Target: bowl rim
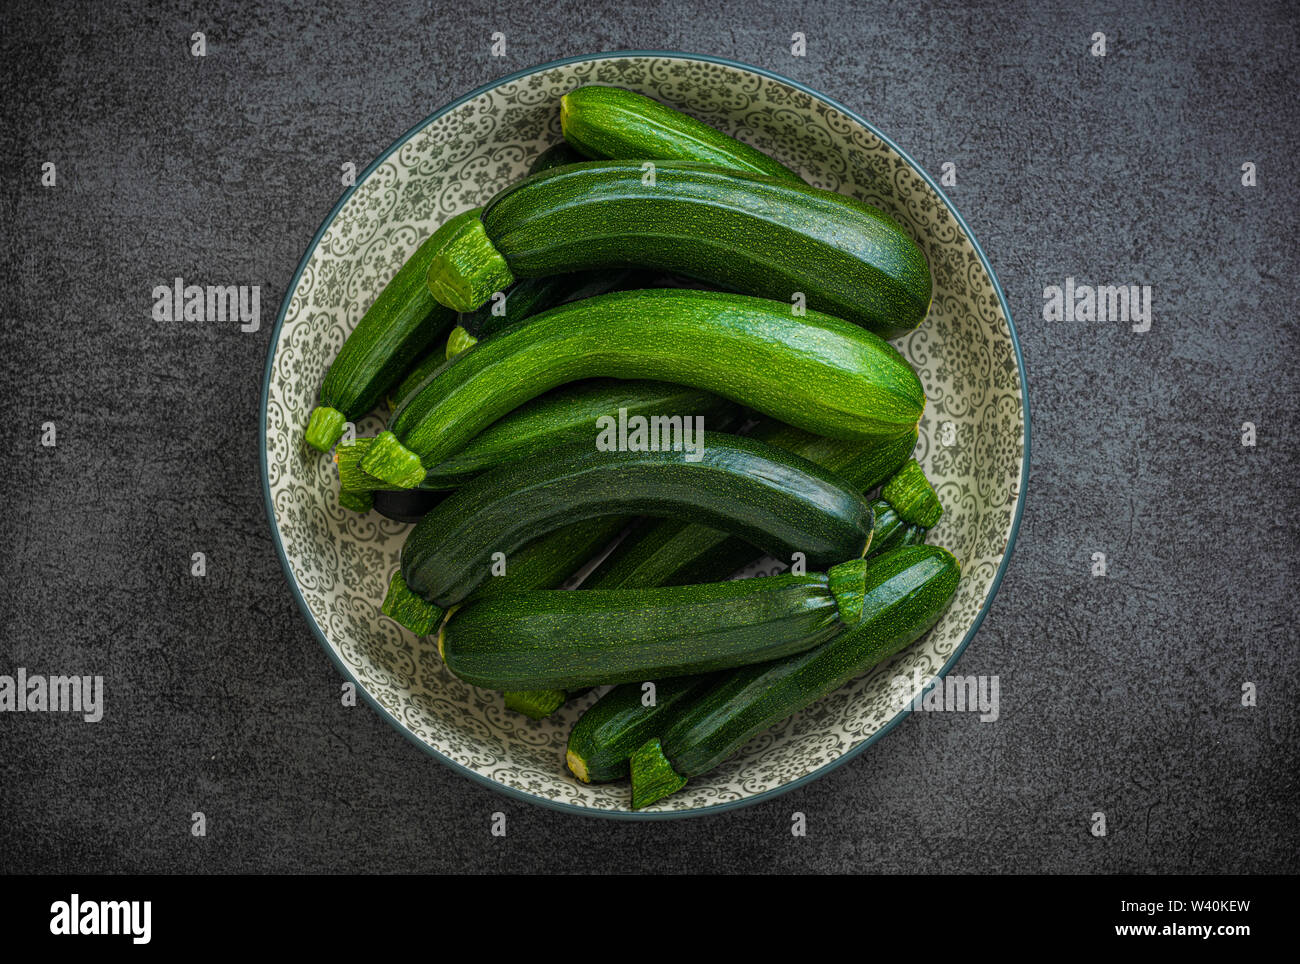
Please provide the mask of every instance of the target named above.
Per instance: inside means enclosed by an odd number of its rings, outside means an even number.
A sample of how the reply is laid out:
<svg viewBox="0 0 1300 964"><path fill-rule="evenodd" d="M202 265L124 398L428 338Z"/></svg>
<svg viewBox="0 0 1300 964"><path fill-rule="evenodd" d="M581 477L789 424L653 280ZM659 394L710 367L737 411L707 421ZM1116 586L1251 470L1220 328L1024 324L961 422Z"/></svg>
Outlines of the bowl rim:
<svg viewBox="0 0 1300 964"><path fill-rule="evenodd" d="M527 67L483 84L433 112L407 130L365 168L327 214L306 249L287 288L271 334L265 364L259 416L259 462L265 511L282 569L299 608L330 660L378 715L425 754L479 784L517 800L574 815L617 820L666 820L716 815L774 799L822 777L861 754L910 715L915 701L911 701L873 734L840 757L788 783L751 796L702 807L671 811L602 810L537 796L500 783L445 756L402 725L366 688L338 657L298 587L278 528L270 486L267 447L267 422L270 386L276 349L287 312L302 275L325 233L353 194L377 168L425 127L462 105L506 83L535 74L581 62L632 57L655 57L698 61L739 69L788 85L832 107L871 132L907 162L951 212L972 245L992 283L1007 322L1018 369L1022 399L1024 448L1016 505L1007 544L984 604L961 640L921 695L941 683L975 636L991 606L1009 566L1020 527L1028 489L1030 460L1030 403L1023 354L1007 300L994 269L966 221L929 173L897 144L849 107L801 82L769 70L724 57L671 50L618 50L576 55Z"/></svg>

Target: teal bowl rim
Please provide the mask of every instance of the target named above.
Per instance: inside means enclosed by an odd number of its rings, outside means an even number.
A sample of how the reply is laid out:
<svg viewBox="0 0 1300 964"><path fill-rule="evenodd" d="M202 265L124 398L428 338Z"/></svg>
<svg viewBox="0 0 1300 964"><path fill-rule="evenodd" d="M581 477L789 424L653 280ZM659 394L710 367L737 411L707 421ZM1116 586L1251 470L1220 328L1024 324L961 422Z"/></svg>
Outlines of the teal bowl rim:
<svg viewBox="0 0 1300 964"><path fill-rule="evenodd" d="M901 148L854 111L802 83L763 68L715 56L663 50L622 50L578 55L519 70L485 84L441 108L405 132L364 170L326 216L305 252L286 291L268 346L260 411L259 457L265 509L280 563L298 605L331 661L379 715L411 742L438 761L478 783L520 801L582 816L630 820L665 820L718 814L772 799L814 781L858 756L911 714L910 704L863 742L839 758L787 784L743 799L680 811L606 811L543 798L501 784L446 757L403 727L366 689L338 658L299 590L276 523L269 479L266 441L270 383L276 345L292 297L309 260L330 224L363 181L414 135L450 111L504 83L544 71L585 61L624 57L661 57L700 61L748 71L793 87L831 106L878 136L921 176L952 213L971 242L991 280L1007 321L1018 367L1023 403L1025 444L1016 510L1006 548L986 601L964 637L924 693L943 680L978 631L1001 584L1010 561L1019 530L1027 492L1030 461L1030 411L1026 371L1021 348L1007 301L993 267L963 218L932 177Z"/></svg>

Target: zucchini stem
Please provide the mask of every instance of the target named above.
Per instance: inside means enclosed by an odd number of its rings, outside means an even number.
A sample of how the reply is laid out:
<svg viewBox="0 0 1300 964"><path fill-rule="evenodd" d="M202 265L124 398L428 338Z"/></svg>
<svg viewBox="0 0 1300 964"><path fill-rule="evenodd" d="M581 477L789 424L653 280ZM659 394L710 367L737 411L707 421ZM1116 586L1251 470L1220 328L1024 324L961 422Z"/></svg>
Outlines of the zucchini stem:
<svg viewBox="0 0 1300 964"><path fill-rule="evenodd" d="M860 621L865 603L867 562L865 559L855 559L831 567L827 573L829 587L837 603L841 621L847 626L854 626Z"/></svg>
<svg viewBox="0 0 1300 964"><path fill-rule="evenodd" d="M687 783L687 779L676 772L664 754L658 737L653 737L634 752L630 760L630 768L632 787L632 809L640 809L650 805L680 789Z"/></svg>
<svg viewBox="0 0 1300 964"><path fill-rule="evenodd" d="M306 442L321 452L328 452L340 438L347 420L344 414L336 409L328 406L317 406L311 413L306 431Z"/></svg>
<svg viewBox="0 0 1300 964"><path fill-rule="evenodd" d="M550 689L548 690L532 690L508 691L503 694L506 707L536 720L544 719L560 708L567 701L567 693L563 690Z"/></svg>
<svg viewBox="0 0 1300 964"><path fill-rule="evenodd" d="M426 283L434 298L445 306L462 313L473 311L489 300L494 292L506 289L515 279L506 261L487 236L480 218L482 208L477 208L457 216L439 228L437 234L442 236L437 252L431 260Z"/></svg>
<svg viewBox="0 0 1300 964"><path fill-rule="evenodd" d="M422 482L427 473L418 456L403 445L391 431L383 431L373 439L368 451L364 454L359 463L360 470L380 480L402 489L414 488Z"/></svg>
<svg viewBox="0 0 1300 964"><path fill-rule="evenodd" d="M386 596L381 607L382 612L401 625L419 636L425 636L432 633L443 617L443 609L422 599L408 588L399 569L393 573Z"/></svg>
<svg viewBox="0 0 1300 964"><path fill-rule="evenodd" d="M334 461L338 469L340 485L343 490L358 493L389 488L389 484L370 475L360 468L360 463L369 450L373 441L371 438L360 438L351 443L340 444L335 448Z"/></svg>
<svg viewBox="0 0 1300 964"><path fill-rule="evenodd" d="M928 529L936 525L944 511L936 492L915 459L910 459L882 487L880 497L892 505L904 521Z"/></svg>

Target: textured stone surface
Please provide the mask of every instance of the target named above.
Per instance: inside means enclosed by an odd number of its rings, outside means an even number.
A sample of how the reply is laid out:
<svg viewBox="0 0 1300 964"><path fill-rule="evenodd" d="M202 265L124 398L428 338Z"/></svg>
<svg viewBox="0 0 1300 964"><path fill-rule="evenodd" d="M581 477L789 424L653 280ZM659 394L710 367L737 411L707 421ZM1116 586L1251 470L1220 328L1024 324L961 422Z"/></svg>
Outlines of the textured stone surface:
<svg viewBox="0 0 1300 964"><path fill-rule="evenodd" d="M1298 871L1296 551L1297 323L1297 18L1287 3L995 5L712 4L698 16L685 4L498 5L470 1L445 8L301 3L274 14L257 4L40 6L7 15L0 41L4 90L0 371L7 406L6 541L0 551L0 671L102 673L107 712L95 726L59 714L0 714L0 869L118 871L652 871ZM271 544L258 481L258 402L270 328L300 255L341 192L340 163L365 164L430 111L497 76L560 56L622 48L669 48L720 55L775 70L829 94L868 118L932 172L957 164L952 196L998 270L1019 329L1030 378L1034 462L1020 542L1005 583L957 671L1001 676L1002 719L983 725L971 714L915 714L854 762L776 801L713 818L647 825L578 818L513 802L434 763L366 708L340 706L340 681L294 605ZM1084 283L1152 283L1156 320L1144 335L1112 322L1042 322L1043 288L1069 275ZM179 276L202 284L261 284L263 328L151 321L152 288ZM207 58L188 55L191 31L207 32ZM808 814L808 837L788 833L793 810ZM1259 187L1241 186L1241 162L1258 164ZM207 578L188 575L193 551L207 553ZM1240 446L1242 421L1258 424L1258 447ZM789 55L791 32L808 34L807 57ZM1107 553L1109 576L1091 578L1092 552ZM489 56L491 32L507 34L507 57ZM1239 706L1245 680L1258 684L1259 706ZM508 814L506 838L488 834L493 811ZM57 423L57 447L39 446L42 422ZM57 188L40 187L43 161L58 165ZM1089 835L1089 815L1106 812L1108 836ZM1106 58L1087 53L1094 31L1108 35ZM207 814L207 837L190 836L191 812Z"/></svg>

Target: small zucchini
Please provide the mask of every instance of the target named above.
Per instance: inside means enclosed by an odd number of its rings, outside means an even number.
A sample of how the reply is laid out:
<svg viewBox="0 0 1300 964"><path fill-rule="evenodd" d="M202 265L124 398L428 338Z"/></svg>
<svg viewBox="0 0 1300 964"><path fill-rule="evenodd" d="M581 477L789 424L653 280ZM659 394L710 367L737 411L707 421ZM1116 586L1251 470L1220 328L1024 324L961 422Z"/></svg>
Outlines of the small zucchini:
<svg viewBox="0 0 1300 964"><path fill-rule="evenodd" d="M426 277L432 260L444 242L436 233L424 241L381 291L347 339L325 375L319 394L319 403L311 413L306 432L306 442L320 451L328 452L338 440L347 421L355 421L370 411L437 339L445 335L456 323L456 314L437 302L427 288ZM444 227L458 221L477 223L477 211L452 218Z"/></svg>
<svg viewBox="0 0 1300 964"><path fill-rule="evenodd" d="M471 480L423 517L409 534L401 552L401 573L408 588L425 601L445 608L466 598L489 574L493 560L560 526L604 516L638 514L690 519L740 536L771 553L804 552L810 568L821 568L835 561L862 557L870 541L873 525L870 504L855 490L813 463L751 439L720 433L705 433L695 446L656 451L603 451L588 441L578 441L499 468Z"/></svg>
<svg viewBox="0 0 1300 964"><path fill-rule="evenodd" d="M651 737L631 758L632 807L643 808L681 788L690 778L714 768L758 734L847 683L916 640L938 621L957 590L961 565L947 550L930 545L897 549L866 563L862 616L852 628L818 647L760 666L750 666L724 675L706 691L675 705L660 722L662 736Z"/></svg>
<svg viewBox="0 0 1300 964"><path fill-rule="evenodd" d="M475 601L451 610L439 631L438 646L448 669L467 683L496 690L561 689L697 674L779 658L823 643L858 622L865 561L854 559L832 567L829 572L778 576L692 586L620 591L529 591Z"/></svg>
<svg viewBox="0 0 1300 964"><path fill-rule="evenodd" d="M693 162L632 160L574 164L527 177L497 194L484 209L480 220L443 236L445 243L429 266L428 287L440 302L457 311L472 311L517 279L602 268L637 267L679 273L722 288L797 304L846 319L891 339L911 331L925 319L931 296L931 276L925 257L915 242L883 212L847 196L776 178L729 171Z"/></svg>
<svg viewBox="0 0 1300 964"><path fill-rule="evenodd" d="M398 407L361 464L363 471L400 487L414 487L423 479L428 468L450 457L489 424L535 396L566 382L595 377L650 378L688 385L727 398L818 435L866 442L907 436L916 428L925 405L924 390L910 366L892 346L861 328L811 310L799 318L784 304L741 295L683 289L661 289L612 293L554 308L458 357Z"/></svg>
<svg viewBox="0 0 1300 964"><path fill-rule="evenodd" d="M692 117L640 94L619 87L583 86L563 95L560 104L561 127L566 141L589 159L653 159L697 161L717 167L795 181L802 180L796 173L765 154Z"/></svg>
<svg viewBox="0 0 1300 964"><path fill-rule="evenodd" d="M470 440L459 452L429 469L418 487L422 489L442 490L454 488L492 468L524 459L563 443L595 437L598 419L619 418L622 411L627 420L665 418L702 418L708 427L721 430L734 422L740 413L736 405L707 392L661 381L594 379L563 385L518 407ZM363 471L359 466L375 440L362 438L335 450L343 487L355 491L398 488Z"/></svg>

